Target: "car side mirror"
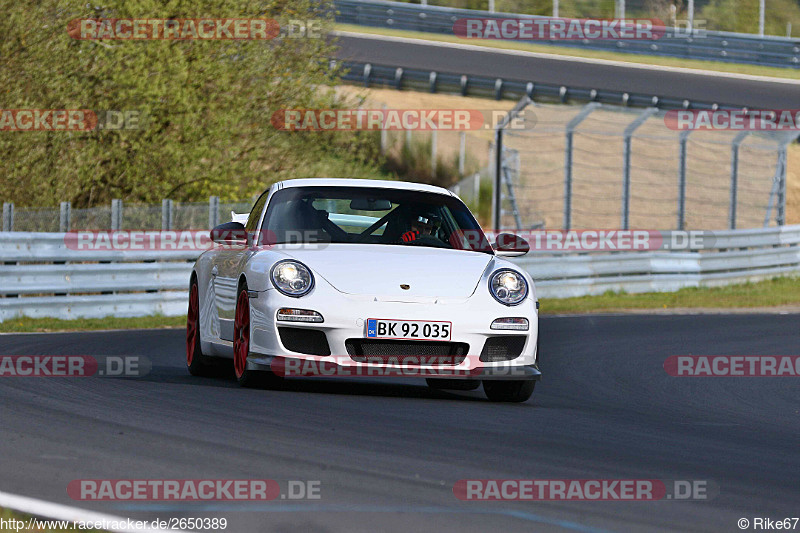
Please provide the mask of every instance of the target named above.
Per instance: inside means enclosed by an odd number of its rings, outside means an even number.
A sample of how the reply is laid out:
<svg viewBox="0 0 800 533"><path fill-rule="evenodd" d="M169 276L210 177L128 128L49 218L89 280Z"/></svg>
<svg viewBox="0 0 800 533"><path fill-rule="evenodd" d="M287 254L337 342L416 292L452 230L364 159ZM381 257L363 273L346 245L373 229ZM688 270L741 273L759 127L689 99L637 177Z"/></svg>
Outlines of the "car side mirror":
<svg viewBox="0 0 800 533"><path fill-rule="evenodd" d="M530 251L530 245L526 240L514 234L508 233L499 233L493 246L493 247L497 255L503 257L515 257L524 255Z"/></svg>
<svg viewBox="0 0 800 533"><path fill-rule="evenodd" d="M213 228L210 233L211 239L214 243L229 245L247 245L247 232L244 225L239 222L228 222L219 225Z"/></svg>

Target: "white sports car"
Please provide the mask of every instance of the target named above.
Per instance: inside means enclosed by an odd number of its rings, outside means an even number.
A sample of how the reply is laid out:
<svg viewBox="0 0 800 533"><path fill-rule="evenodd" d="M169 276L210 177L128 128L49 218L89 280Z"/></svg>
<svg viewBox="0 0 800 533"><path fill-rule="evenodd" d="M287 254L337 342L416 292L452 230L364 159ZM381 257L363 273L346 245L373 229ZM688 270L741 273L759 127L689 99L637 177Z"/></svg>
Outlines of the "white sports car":
<svg viewBox="0 0 800 533"><path fill-rule="evenodd" d="M259 197L245 223L229 222L211 230L215 248L200 255L191 273L187 329L187 365L193 376L210 372L213 357L232 358L237 379L244 386L278 380L285 375L315 375L311 372L290 373L288 368L325 369L316 375L396 375L425 377L432 388L474 390L482 383L490 400L520 402L528 400L540 375L537 356L538 304L531 276L501 256L523 255L529 248L525 241L509 234L500 234L493 248L466 205L449 190L415 183L349 179L298 179L276 183Z"/></svg>

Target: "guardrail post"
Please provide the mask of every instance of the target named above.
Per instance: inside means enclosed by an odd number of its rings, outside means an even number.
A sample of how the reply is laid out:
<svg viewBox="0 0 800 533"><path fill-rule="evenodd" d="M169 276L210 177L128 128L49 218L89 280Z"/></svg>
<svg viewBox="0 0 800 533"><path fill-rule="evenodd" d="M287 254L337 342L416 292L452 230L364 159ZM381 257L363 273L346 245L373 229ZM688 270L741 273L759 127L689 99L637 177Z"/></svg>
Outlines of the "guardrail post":
<svg viewBox="0 0 800 533"><path fill-rule="evenodd" d="M60 215L59 232L65 233L70 231L71 221L71 202L60 202Z"/></svg>
<svg viewBox="0 0 800 533"><path fill-rule="evenodd" d="M688 137L692 130L685 130L680 133L679 138L679 180L678 203L678 209L677 230L683 231L685 227L686 184L687 172L687 145Z"/></svg>
<svg viewBox="0 0 800 533"><path fill-rule="evenodd" d="M460 84L461 96L467 96L468 92L468 76L466 75L462 75L460 79Z"/></svg>
<svg viewBox="0 0 800 533"><path fill-rule="evenodd" d="M2 230L5 232L9 232L13 231L14 219L14 204L10 202L3 202L3 217Z"/></svg>
<svg viewBox="0 0 800 533"><path fill-rule="evenodd" d="M431 71L429 75L429 89L431 93L436 93L437 91L437 72L435 71Z"/></svg>
<svg viewBox="0 0 800 533"><path fill-rule="evenodd" d="M111 206L111 230L117 231L121 229L122 226L123 210L122 200L118 199L112 199Z"/></svg>
<svg viewBox="0 0 800 533"><path fill-rule="evenodd" d="M658 108L649 107L642 112L638 117L625 128L624 133L624 151L623 184L621 229L629 230L630 186L630 177L631 139L635 130L644 123L647 119L658 111Z"/></svg>
<svg viewBox="0 0 800 533"><path fill-rule="evenodd" d="M729 229L736 229L737 210L738 200L738 172L739 150L740 146L750 132L748 131L742 131L736 136L732 142L731 151L731 171L729 211Z"/></svg>
<svg viewBox="0 0 800 533"><path fill-rule="evenodd" d="M566 129L565 156L564 183L564 202L563 229L568 230L571 228L572 179L572 174L573 134L578 125L592 112L602 105L596 102L592 102L585 105L581 111L567 124Z"/></svg>
<svg viewBox="0 0 800 533"><path fill-rule="evenodd" d="M503 87L504 83L502 78L497 78L495 82L495 100L502 100L503 94Z"/></svg>
<svg viewBox="0 0 800 533"><path fill-rule="evenodd" d="M397 90L401 90L402 86L403 68L398 67L395 72L395 89Z"/></svg>
<svg viewBox="0 0 800 533"><path fill-rule="evenodd" d="M371 71L372 69L372 65L368 63L364 65L363 73L363 77L364 87L369 89Z"/></svg>
<svg viewBox="0 0 800 533"><path fill-rule="evenodd" d="M209 199L209 229L213 229L215 226L219 225L219 196L210 196Z"/></svg>
<svg viewBox="0 0 800 533"><path fill-rule="evenodd" d="M173 201L170 199L162 199L162 221L161 225L163 230L172 230L174 222Z"/></svg>

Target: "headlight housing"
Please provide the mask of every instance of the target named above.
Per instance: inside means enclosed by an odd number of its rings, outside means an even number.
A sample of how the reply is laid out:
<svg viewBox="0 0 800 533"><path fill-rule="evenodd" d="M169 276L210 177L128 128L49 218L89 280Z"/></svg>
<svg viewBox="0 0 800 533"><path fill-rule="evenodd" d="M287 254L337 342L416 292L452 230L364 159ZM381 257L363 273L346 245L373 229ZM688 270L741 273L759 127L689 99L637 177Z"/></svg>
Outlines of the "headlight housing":
<svg viewBox="0 0 800 533"><path fill-rule="evenodd" d="M489 280L489 288L491 293L496 300L505 305L512 306L521 303L526 297L528 293L528 285L522 274L510 269L501 269L492 274Z"/></svg>
<svg viewBox="0 0 800 533"><path fill-rule="evenodd" d="M312 288L314 284L314 279L310 270L306 266L299 262L294 260L285 260L277 262L272 268L270 275L272 282L276 289L287 296L296 297L300 297L308 293Z"/></svg>

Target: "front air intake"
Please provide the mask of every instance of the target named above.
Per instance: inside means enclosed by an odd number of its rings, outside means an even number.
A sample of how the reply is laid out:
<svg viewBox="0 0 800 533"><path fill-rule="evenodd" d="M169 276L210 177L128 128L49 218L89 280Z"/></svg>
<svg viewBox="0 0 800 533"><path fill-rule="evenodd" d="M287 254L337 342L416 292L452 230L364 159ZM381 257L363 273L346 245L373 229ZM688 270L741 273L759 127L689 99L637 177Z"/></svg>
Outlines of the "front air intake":
<svg viewBox="0 0 800 533"><path fill-rule="evenodd" d="M325 333L319 330L308 328L278 327L278 330L281 342L287 350L308 355L327 356L331 355L330 348Z"/></svg>
<svg viewBox="0 0 800 533"><path fill-rule="evenodd" d="M489 337L486 341L480 356L480 361L485 362L492 362L507 361L515 359L521 355L527 339L526 335L506 335L502 336Z"/></svg>

